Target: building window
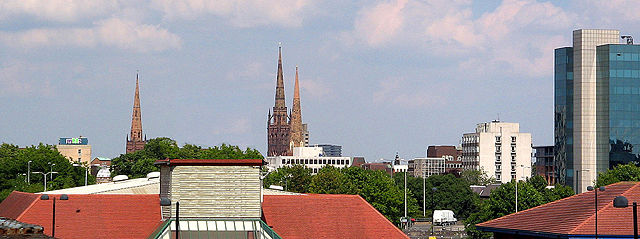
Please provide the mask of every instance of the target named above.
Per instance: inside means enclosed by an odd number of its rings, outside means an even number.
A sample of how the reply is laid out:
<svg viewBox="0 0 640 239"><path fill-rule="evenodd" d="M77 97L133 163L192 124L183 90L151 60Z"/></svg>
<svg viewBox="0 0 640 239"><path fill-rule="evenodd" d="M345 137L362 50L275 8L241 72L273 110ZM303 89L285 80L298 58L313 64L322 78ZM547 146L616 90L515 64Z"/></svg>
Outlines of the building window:
<svg viewBox="0 0 640 239"><path fill-rule="evenodd" d="M496 161L499 162L501 161L501 155L496 155Z"/></svg>
<svg viewBox="0 0 640 239"><path fill-rule="evenodd" d="M512 136L511 138L511 142L514 143L516 142L516 136Z"/></svg>
<svg viewBox="0 0 640 239"><path fill-rule="evenodd" d="M496 136L495 139L496 139L496 143L500 143L501 141L501 136Z"/></svg>
<svg viewBox="0 0 640 239"><path fill-rule="evenodd" d="M285 164L285 159L282 159L282 164Z"/></svg>
<svg viewBox="0 0 640 239"><path fill-rule="evenodd" d="M500 152L501 150L501 146L495 146L496 148L496 152Z"/></svg>
<svg viewBox="0 0 640 239"><path fill-rule="evenodd" d="M516 158L516 156L515 155L511 155L511 160L515 162Z"/></svg>
<svg viewBox="0 0 640 239"><path fill-rule="evenodd" d="M514 152L516 151L516 146L511 146L511 151Z"/></svg>

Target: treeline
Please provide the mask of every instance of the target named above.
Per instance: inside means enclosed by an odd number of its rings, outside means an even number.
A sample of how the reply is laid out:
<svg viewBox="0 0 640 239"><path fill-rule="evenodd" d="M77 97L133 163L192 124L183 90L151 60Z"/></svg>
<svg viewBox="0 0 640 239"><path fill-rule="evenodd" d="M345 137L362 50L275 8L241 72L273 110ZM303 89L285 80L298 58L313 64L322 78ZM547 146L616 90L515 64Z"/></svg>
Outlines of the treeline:
<svg viewBox="0 0 640 239"><path fill-rule="evenodd" d="M58 174L47 175L47 190L54 190L84 185L85 175L85 167L74 167L70 161L58 152L55 146L42 144L21 148L16 145L4 143L0 145L0 201L4 200L12 191L33 192L42 192L44 189L44 182L43 175L39 173L31 173L29 184L27 174L30 163L30 172L37 172L48 173L52 170ZM89 175L88 180L89 184L95 184L95 177Z"/></svg>
<svg viewBox="0 0 640 239"><path fill-rule="evenodd" d="M242 150L237 146L223 144L218 146L204 148L200 146L190 144L186 144L182 147L178 146L175 140L164 137L158 138L150 139L142 150L132 153L122 154L117 157L112 159L112 163L111 170L112 176L121 175L126 175L130 178L137 178L144 177L150 172L159 171L158 167L154 165L154 162L161 159L254 159L264 159L258 150L249 148Z"/></svg>

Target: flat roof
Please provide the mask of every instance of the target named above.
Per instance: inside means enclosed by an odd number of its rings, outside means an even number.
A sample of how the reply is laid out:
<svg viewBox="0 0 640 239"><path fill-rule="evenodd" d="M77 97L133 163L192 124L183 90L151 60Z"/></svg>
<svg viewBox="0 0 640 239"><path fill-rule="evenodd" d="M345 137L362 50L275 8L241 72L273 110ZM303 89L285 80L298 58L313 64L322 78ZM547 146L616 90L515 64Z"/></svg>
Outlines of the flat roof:
<svg viewBox="0 0 640 239"><path fill-rule="evenodd" d="M180 166L262 166L265 162L261 159L165 159L163 160L159 160L155 162L156 165L161 164Z"/></svg>

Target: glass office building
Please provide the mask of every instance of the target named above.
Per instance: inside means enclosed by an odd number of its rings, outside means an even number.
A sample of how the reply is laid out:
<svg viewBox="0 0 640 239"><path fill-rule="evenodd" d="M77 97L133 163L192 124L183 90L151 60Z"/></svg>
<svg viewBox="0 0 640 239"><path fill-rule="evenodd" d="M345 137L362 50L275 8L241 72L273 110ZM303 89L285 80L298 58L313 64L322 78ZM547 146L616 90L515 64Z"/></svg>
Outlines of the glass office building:
<svg viewBox="0 0 640 239"><path fill-rule="evenodd" d="M598 114L598 128L597 145L598 155L608 155L609 169L616 165L638 161L640 152L640 45L607 44L597 47L596 64L596 76L597 92L596 107Z"/></svg>
<svg viewBox="0 0 640 239"><path fill-rule="evenodd" d="M604 44L596 47L595 61L596 65L595 88L595 126L596 172L602 172L619 164L626 164L630 162L640 162L640 45ZM576 178L584 181L584 174L591 173L581 165L574 152L576 147L574 138L577 133L574 127L574 118L585 112L586 109L578 110L574 95L574 47L555 48L554 81L555 86L554 101L554 136L555 140L554 151L555 164L559 183L579 188L576 191L581 192L583 185L577 183Z"/></svg>
<svg viewBox="0 0 640 239"><path fill-rule="evenodd" d="M554 101L555 108L554 136L555 140L554 151L555 165L557 178L559 183L567 185L574 185L573 164L573 71L573 47L555 48L554 70L555 68L554 83L555 88Z"/></svg>

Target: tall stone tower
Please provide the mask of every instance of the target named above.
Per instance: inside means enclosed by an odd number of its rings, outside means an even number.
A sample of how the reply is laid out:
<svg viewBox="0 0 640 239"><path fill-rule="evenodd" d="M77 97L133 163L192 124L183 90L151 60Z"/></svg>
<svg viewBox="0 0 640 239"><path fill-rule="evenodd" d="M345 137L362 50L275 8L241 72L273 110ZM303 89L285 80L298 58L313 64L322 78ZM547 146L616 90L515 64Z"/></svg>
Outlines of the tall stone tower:
<svg viewBox="0 0 640 239"><path fill-rule="evenodd" d="M146 134L143 141L141 117L140 100L139 95L139 86L138 75L136 75L136 85L134 99L133 111L132 116L131 131L130 135L127 135L126 153L130 153L138 151L143 149L146 143Z"/></svg>
<svg viewBox="0 0 640 239"><path fill-rule="evenodd" d="M268 148L267 156L289 156L293 154L290 145L290 133L291 129L288 120L288 114L285 99L282 64L281 47L279 47L279 51L277 75L277 79L275 99L275 104L273 108L273 115L270 110L268 117L267 128Z"/></svg>
<svg viewBox="0 0 640 239"><path fill-rule="evenodd" d="M291 148L296 147L301 147L305 146L305 142L303 128L301 113L300 96L299 90L298 67L296 66L295 84L292 110L290 118L291 135L290 146Z"/></svg>

